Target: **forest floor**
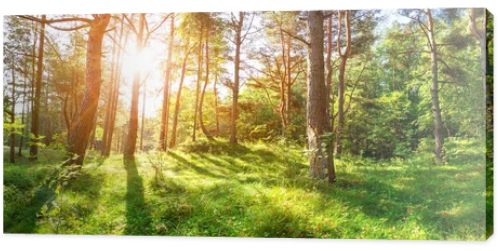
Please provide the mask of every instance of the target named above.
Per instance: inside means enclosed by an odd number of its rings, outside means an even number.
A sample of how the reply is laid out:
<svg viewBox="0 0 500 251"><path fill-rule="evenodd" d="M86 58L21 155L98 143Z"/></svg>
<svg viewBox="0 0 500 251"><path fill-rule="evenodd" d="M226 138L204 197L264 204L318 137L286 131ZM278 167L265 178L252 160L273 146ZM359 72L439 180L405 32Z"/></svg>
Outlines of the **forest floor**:
<svg viewBox="0 0 500 251"><path fill-rule="evenodd" d="M302 147L265 143L247 143L234 148L225 143L202 143L189 145L167 153L141 153L136 156L136 161L124 161L121 155L115 154L105 160L95 152L90 152L80 175L66 186L56 192L57 196L50 204L45 202L47 192L40 188L41 182L63 158L59 151L44 149L36 165L22 158L15 164L8 164L4 156L4 232L11 233L110 234L147 235L287 237L304 237L365 239L485 239L486 208L485 195L485 168L481 161L485 154L469 141L459 141L449 153L449 163L441 166L432 165L431 154L419 154L405 160L397 159L382 161L345 156L336 161L338 180L334 186L322 181L312 181L308 175L307 161Z"/></svg>

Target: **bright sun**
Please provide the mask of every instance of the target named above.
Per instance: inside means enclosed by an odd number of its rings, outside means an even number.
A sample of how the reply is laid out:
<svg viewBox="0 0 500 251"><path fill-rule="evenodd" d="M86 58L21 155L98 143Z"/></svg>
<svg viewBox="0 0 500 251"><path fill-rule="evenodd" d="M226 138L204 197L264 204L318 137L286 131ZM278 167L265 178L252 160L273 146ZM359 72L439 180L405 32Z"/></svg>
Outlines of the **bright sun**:
<svg viewBox="0 0 500 251"><path fill-rule="evenodd" d="M147 95L146 116L154 116L158 107L160 107L160 98L158 94L162 90L163 82L163 64L165 57L165 47L161 44L153 41L141 50L137 50L134 43L129 43L125 48L122 60L122 70L123 84L126 86L131 86L135 73L140 73L142 84L148 85L146 94ZM127 96L131 95L129 92L131 88L124 88L123 94Z"/></svg>

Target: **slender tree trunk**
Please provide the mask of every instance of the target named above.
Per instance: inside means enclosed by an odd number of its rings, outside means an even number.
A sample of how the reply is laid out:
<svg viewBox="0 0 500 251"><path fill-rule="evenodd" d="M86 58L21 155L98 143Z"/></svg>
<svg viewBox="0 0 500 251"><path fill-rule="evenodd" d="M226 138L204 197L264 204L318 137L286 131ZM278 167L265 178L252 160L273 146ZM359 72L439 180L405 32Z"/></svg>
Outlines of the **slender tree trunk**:
<svg viewBox="0 0 500 251"><path fill-rule="evenodd" d="M286 56L286 48L284 36L284 33L282 29L280 29L280 34L281 52L281 56L284 72L285 73L281 74L281 67L278 68L280 73L280 114L282 125L282 136L285 136L286 132L287 124L287 100L286 96L288 83L286 82L287 78L287 69L288 71Z"/></svg>
<svg viewBox="0 0 500 251"><path fill-rule="evenodd" d="M218 78L217 80L218 75L216 73L215 77L213 89L214 95L214 109L216 125L216 135L219 136L220 134L219 118L218 111L218 99L217 84Z"/></svg>
<svg viewBox="0 0 500 251"><path fill-rule="evenodd" d="M109 128L107 140L105 144L105 151L104 156L109 156L110 155L113 137L115 126L116 117L118 105L120 86L121 78L122 62L122 58L123 50L119 48L117 58L118 58L116 67L118 68L115 72L115 86L113 100L111 110L111 117L109 123ZM128 33L125 34L125 38L123 43L122 43L123 33L124 28L122 23L120 33L119 44L127 44L128 37ZM116 150L119 151L119 147L117 147ZM117 138L120 139L120 137Z"/></svg>
<svg viewBox="0 0 500 251"><path fill-rule="evenodd" d="M142 113L141 120L141 128L140 137L141 135L140 142L140 150L143 151L144 151L143 145L144 139L144 131L145 119L146 101L146 83L144 83L143 90L142 106L142 110L141 115Z"/></svg>
<svg viewBox="0 0 500 251"><path fill-rule="evenodd" d="M338 115L337 124L335 142L335 154L340 155L342 151L342 138L345 115L344 105L345 101L345 71L348 58L350 56L351 44L351 36L350 15L350 11L340 11L338 19L338 39L337 41L338 51L340 58L339 72L338 81L339 79L338 88L338 102L337 117ZM346 41L345 45L345 49L343 52L340 40L341 40L342 26L342 22L344 22L345 30Z"/></svg>
<svg viewBox="0 0 500 251"><path fill-rule="evenodd" d="M437 45L435 41L434 34L434 27L432 13L430 9L427 9L426 11L428 19L428 30L427 35L429 39L430 45L431 62L432 78L431 95L432 103L432 109L434 120L434 127L435 149L434 148L436 162L439 164L443 162L444 155L443 142L443 137L442 133L443 127L439 97L438 70L438 64Z"/></svg>
<svg viewBox="0 0 500 251"><path fill-rule="evenodd" d="M127 137L125 144L124 153L124 157L129 159L133 158L136 150L137 135L138 127L138 106L139 94L141 82L141 76L139 72L135 72L132 89L132 95L130 112L129 121L129 125ZM140 14L139 21L139 30L137 36L137 42L136 47L138 51L142 50L143 46L143 41L145 21L145 14Z"/></svg>
<svg viewBox="0 0 500 251"><path fill-rule="evenodd" d="M204 83L201 94L200 98L199 107L199 120L202 131L206 137L210 140L214 139L213 138L208 131L204 124L203 117L203 108L204 98L207 86L208 86L209 78L209 30L209 26L206 27L206 32L205 37L206 35L205 48L205 76Z"/></svg>
<svg viewBox="0 0 500 251"><path fill-rule="evenodd" d="M234 81L232 85L232 107L231 114L230 137L230 144L237 144L237 131L238 109L238 103L240 83L240 52L242 40L242 30L244 18L244 13L239 11L239 16L238 23L235 28L235 45L234 70Z"/></svg>
<svg viewBox="0 0 500 251"><path fill-rule="evenodd" d="M11 100L12 104L10 117L12 126L10 134L10 161L11 163L15 163L15 158L16 134L14 124L15 126L15 114L16 100L15 96L16 88L16 84L15 71L13 67L11 71L12 81L12 85Z"/></svg>
<svg viewBox="0 0 500 251"><path fill-rule="evenodd" d="M292 74L291 45L292 47L291 41L291 37L287 35L286 44L286 68L287 66L286 74L287 72L286 81L286 88L287 92L286 97L286 117L287 125L290 123L291 113L292 91L292 84L293 84L291 72Z"/></svg>
<svg viewBox="0 0 500 251"><path fill-rule="evenodd" d="M196 134L199 106L200 87L201 83L202 72L202 68L203 46L202 42L203 38L203 31L204 25L200 26L199 34L200 32L198 43L199 43L198 50L198 56L197 63L198 67L197 72L196 89L195 94L195 107L193 116L194 116L193 126L192 137L192 141L196 141Z"/></svg>
<svg viewBox="0 0 500 251"><path fill-rule="evenodd" d="M327 23L327 32L326 30L327 38L326 73L326 105L327 103L328 129L327 127L328 132L333 133L333 123L332 108L333 104L332 99L332 83L333 71L332 62L333 40L332 42L333 16L329 16ZM327 165L328 180L330 183L335 182L336 178L335 171L335 164L333 154L328 154L327 162L332 164ZM328 148L328 152L333 152L334 144L333 140L329 140Z"/></svg>
<svg viewBox="0 0 500 251"><path fill-rule="evenodd" d="M307 90L307 129L310 171L311 177L321 179L325 177L325 169L331 169L334 162L329 162L329 155L333 155L331 147L323 147L321 143L325 143L323 138L324 134L328 132L329 119L327 112L328 111L326 86L325 82L323 49L324 45L323 14L321 11L309 11L308 16L308 22L310 38L309 59L308 67L309 72Z"/></svg>
<svg viewBox="0 0 500 251"><path fill-rule="evenodd" d="M45 32L46 16L42 14L41 25L40 23L39 41L37 57L37 68L36 79L34 89L33 104L31 126L31 133L33 137L32 142L30 148L30 160L37 160L38 156L39 131L39 124L40 100L42 84L43 68L43 56L44 52Z"/></svg>
<svg viewBox="0 0 500 251"><path fill-rule="evenodd" d="M106 156L106 150L108 141L110 126L111 128L110 122L112 114L113 103L115 87L117 83L115 79L118 61L117 63L117 53L118 47L122 44L117 44L113 43L112 47L111 66L110 78L109 83L110 87L108 92L108 96L106 106L106 110L104 122L104 126L103 133L101 141L101 155ZM118 36L118 31L115 29L113 36L114 40L116 40Z"/></svg>
<svg viewBox="0 0 500 251"><path fill-rule="evenodd" d="M21 120L21 124L24 126L26 121L25 119L26 107L26 95L27 97L26 91L26 87L28 82L28 78L26 74L24 76L25 82L23 86L23 96L22 103ZM22 154L22 151L24 143L24 138L25 136L23 127L21 134L19 142L18 156L20 157L24 156Z"/></svg>
<svg viewBox="0 0 500 251"><path fill-rule="evenodd" d="M90 25L90 29L88 33L87 47L85 80L86 86L82 101L71 127L69 138L68 151L70 155L64 165L76 165L81 166L85 157L86 149L93 126L96 115L101 85L101 67L102 45L103 38L105 31L110 19L110 14L96 15Z"/></svg>
<svg viewBox="0 0 500 251"><path fill-rule="evenodd" d="M173 120L172 135L169 142L169 148L173 148L176 144L177 132L178 119L180 108L181 98L181 94L183 86L183 84L185 76L187 61L189 57L190 51L190 49L188 48L185 55L182 66L180 79L179 83L179 87L177 93L175 108Z"/></svg>
<svg viewBox="0 0 500 251"><path fill-rule="evenodd" d="M160 137L160 147L159 147L161 151L166 151L167 149L168 128L169 124L170 95L170 81L173 64L172 61L172 55L173 45L175 33L175 16L172 16L170 24L169 43L168 48L167 63L165 73L165 79L163 93L163 101L161 122Z"/></svg>

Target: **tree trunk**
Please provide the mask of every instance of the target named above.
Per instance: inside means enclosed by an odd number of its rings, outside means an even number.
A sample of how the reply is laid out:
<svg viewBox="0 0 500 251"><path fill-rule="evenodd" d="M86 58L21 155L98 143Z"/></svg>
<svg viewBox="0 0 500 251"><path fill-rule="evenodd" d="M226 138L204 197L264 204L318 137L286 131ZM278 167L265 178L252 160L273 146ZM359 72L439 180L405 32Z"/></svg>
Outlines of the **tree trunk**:
<svg viewBox="0 0 500 251"><path fill-rule="evenodd" d="M117 59L118 57L116 68L115 75L114 79L116 84L115 85L113 100L111 110L111 117L109 123L109 128L107 140L105 144L105 151L104 155L109 156L111 151L112 141L115 127L115 123L119 96L120 82L121 82L122 56L123 50L119 48ZM125 35L124 43L122 43L123 33L124 28L121 24L121 30L120 34L119 43L120 44L126 44L128 37L128 32ZM117 147L116 150L119 151L119 147ZM117 138L120 140L120 137Z"/></svg>
<svg viewBox="0 0 500 251"><path fill-rule="evenodd" d="M325 169L333 168L333 162L328 161L333 154L330 147L323 147L321 143L326 143L323 138L328 131L329 119L328 121L327 95L325 82L323 49L324 45L323 14L321 11L309 11L308 18L310 41L308 70L307 101L307 129L310 171L310 175L314 178L322 179L325 175ZM327 145L330 142L326 141Z"/></svg>
<svg viewBox="0 0 500 251"><path fill-rule="evenodd" d="M207 86L208 86L209 78L209 38L209 28L207 25L206 29L205 54L205 73L204 86L203 86L200 98L199 107L199 120L202 131L206 137L210 140L214 139L213 138L208 131L204 124L203 117L203 108L204 98Z"/></svg>
<svg viewBox="0 0 500 251"><path fill-rule="evenodd" d="M140 150L143 151L144 151L143 145L144 139L144 131L145 119L146 101L146 83L144 83L143 90L142 108L142 110L141 115L142 113L141 120L141 128L140 137L141 135L140 142Z"/></svg>
<svg viewBox="0 0 500 251"><path fill-rule="evenodd" d="M137 137L138 125L138 106L139 94L141 82L141 76L139 72L136 72L134 76L132 91L131 105L128 126L129 124L128 132L125 144L124 153L124 157L129 159L133 158L136 150ZM137 41L136 48L139 52L143 47L143 41L145 18L145 14L140 14L139 21L139 30L137 36Z"/></svg>
<svg viewBox="0 0 500 251"><path fill-rule="evenodd" d="M12 104L10 117L12 126L10 134L10 161L11 163L15 163L15 158L16 134L14 124L15 126L15 115L16 97L15 99L16 86L15 71L13 67L11 72L12 80L12 85L11 100Z"/></svg>
<svg viewBox="0 0 500 251"><path fill-rule="evenodd" d="M169 120L170 98L170 78L172 70L173 65L172 60L172 56L173 44L175 32L175 15L171 19L170 26L169 43L168 48L167 63L165 73L165 79L163 93L163 101L161 122L160 139L160 147L159 147L161 151L167 151L167 144Z"/></svg>
<svg viewBox="0 0 500 251"><path fill-rule="evenodd" d="M218 100L217 83L217 75L216 73L215 77L213 89L214 95L214 109L216 125L216 135L219 136L220 132L219 120L218 111Z"/></svg>
<svg viewBox="0 0 500 251"><path fill-rule="evenodd" d="M103 133L101 141L101 155L106 156L106 150L108 141L109 133L111 129L110 120L111 120L114 95L115 87L117 83L115 79L116 75L118 61L117 63L117 51L120 44L113 43L112 49L111 64L110 81L109 79L110 87L108 93L108 97L107 99ZM113 36L114 40L117 39L118 31L115 29Z"/></svg>
<svg viewBox="0 0 500 251"><path fill-rule="evenodd" d="M27 97L26 90L26 86L28 82L26 74L24 78L25 80L25 82L23 86L23 96L22 103L21 120L21 124L24 125L25 125L26 104L26 95ZM25 136L24 131L24 127L23 127L19 142L18 156L20 157L24 156L22 155L22 151L24 144L24 138Z"/></svg>
<svg viewBox="0 0 500 251"><path fill-rule="evenodd" d="M338 81L339 79L338 88L338 102L337 117L338 115L337 124L335 142L335 154L340 155L342 151L342 138L345 115L344 105L345 101L345 71L348 58L350 56L351 44L351 36L350 15L350 11L339 11L338 24L338 39L337 41L338 51L340 58L339 72ZM344 21L346 41L345 45L345 49L342 53L341 37L342 29L342 21Z"/></svg>
<svg viewBox="0 0 500 251"><path fill-rule="evenodd" d="M332 80L333 74L332 59L333 43L332 39L333 17L329 16L327 23L327 44L326 67L326 102L327 106L328 126L328 132L333 133L333 122L332 109L333 104L332 99ZM327 166L328 179L330 183L335 182L336 178L335 171L335 164L333 154L328 155L327 162L332 164ZM332 138L327 141L329 142L328 147L329 147L328 152L333 152L334 143Z"/></svg>
<svg viewBox="0 0 500 251"><path fill-rule="evenodd" d="M195 94L195 107L193 116L194 116L193 126L192 137L192 141L196 141L196 133L198 116L200 103L199 101L202 72L202 68L203 46L202 42L203 38L203 29L204 25L201 25L200 28L199 32L200 32L198 43L199 43L198 50L198 56L197 63L198 67L197 72L196 89Z"/></svg>
<svg viewBox="0 0 500 251"><path fill-rule="evenodd" d="M76 165L81 166L85 157L86 150L96 113L100 94L101 80L101 67L102 45L103 38L105 31L110 19L110 14L102 14L98 15L94 15L94 19L90 25L90 29L88 33L86 63L85 81L86 85L82 101L71 128L69 138L68 151L70 155L64 165Z"/></svg>
<svg viewBox="0 0 500 251"><path fill-rule="evenodd" d="M285 73L281 74L281 66L280 68L277 64L279 70L280 76L280 114L282 125L282 136L285 136L288 122L287 121L287 100L286 96L288 84L287 81L287 75L288 69L286 57L286 48L284 36L284 32L281 28L280 30L281 55L281 56L284 72Z"/></svg>
<svg viewBox="0 0 500 251"><path fill-rule="evenodd" d="M434 127L435 149L434 148L436 162L439 164L443 162L444 154L443 145L443 137L442 132L443 126L439 97L438 70L438 64L437 45L435 41L434 34L433 19L431 10L427 9L426 11L428 19L428 30L427 34L430 44L431 63L432 75L431 97L432 99L432 110L434 119L433 121Z"/></svg>
<svg viewBox="0 0 500 251"><path fill-rule="evenodd" d="M30 147L30 160L36 160L38 157L39 129L39 124L40 98L42 85L43 67L44 41L45 43L45 32L46 16L42 15L41 23L40 25L39 40L37 60L37 68L36 79L34 89L32 116L31 125L31 133L33 137Z"/></svg>
<svg viewBox="0 0 500 251"><path fill-rule="evenodd" d="M177 93L175 108L174 114L173 121L172 135L168 146L170 148L174 147L176 145L177 131L178 118L179 114L181 98L181 94L185 75L187 62L190 53L190 49L188 48L185 55L182 66L180 79L179 86Z"/></svg>
<svg viewBox="0 0 500 251"><path fill-rule="evenodd" d="M234 70L234 81L232 85L232 106L231 113L230 136L230 144L237 144L237 130L238 108L238 103L240 83L239 84L240 78L240 52L242 40L242 30L244 18L244 13L239 11L239 16L238 23L235 28L235 45Z"/></svg>

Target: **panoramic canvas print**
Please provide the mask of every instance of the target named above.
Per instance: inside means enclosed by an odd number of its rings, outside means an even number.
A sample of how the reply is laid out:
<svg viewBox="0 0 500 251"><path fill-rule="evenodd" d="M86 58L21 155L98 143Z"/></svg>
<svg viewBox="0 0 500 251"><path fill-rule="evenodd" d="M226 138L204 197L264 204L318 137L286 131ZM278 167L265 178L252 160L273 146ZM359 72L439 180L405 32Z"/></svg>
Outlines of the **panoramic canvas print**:
<svg viewBox="0 0 500 251"><path fill-rule="evenodd" d="M493 126L493 17L484 9L343 10L186 13L133 13L62 15L12 15L3 17L3 216L6 233L129 235L383 239L486 240L493 232Z"/></svg>

